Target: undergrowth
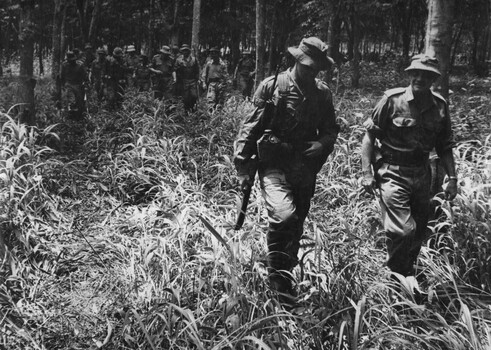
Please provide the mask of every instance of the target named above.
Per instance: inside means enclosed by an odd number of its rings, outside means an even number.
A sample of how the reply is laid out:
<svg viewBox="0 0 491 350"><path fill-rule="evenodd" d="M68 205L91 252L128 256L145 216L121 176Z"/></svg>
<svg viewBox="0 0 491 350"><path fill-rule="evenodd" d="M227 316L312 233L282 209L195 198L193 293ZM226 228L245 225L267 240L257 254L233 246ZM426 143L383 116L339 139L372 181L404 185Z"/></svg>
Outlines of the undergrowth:
<svg viewBox="0 0 491 350"><path fill-rule="evenodd" d="M299 256L300 262L294 273L299 289L300 307L286 311L267 289L264 236L267 227L265 209L257 185L253 191L243 230L232 230L240 197L232 163L232 145L241 121L254 106L235 95L223 106L212 110L202 102L195 112L186 113L180 103L156 101L148 94L129 91L120 110L110 110L89 106L90 115L83 124L65 120L50 106L41 107L43 124L39 129L29 129L3 114L0 141L0 225L5 246L0 278L0 347L7 349L430 349L488 349L491 343L491 286L489 273L491 266L490 219L491 140L486 134L489 124L489 97L484 94L470 98L462 88L450 97L458 145L456 152L460 187L457 199L452 202L439 201L439 217L430 226L431 234L419 261L423 288L429 292L428 300L422 305L408 288L397 289L383 266L385 255L377 200L362 192L359 182L361 126L382 93L383 81L375 80L368 90L349 90L341 83L335 101L341 132L334 151L320 173Z"/></svg>

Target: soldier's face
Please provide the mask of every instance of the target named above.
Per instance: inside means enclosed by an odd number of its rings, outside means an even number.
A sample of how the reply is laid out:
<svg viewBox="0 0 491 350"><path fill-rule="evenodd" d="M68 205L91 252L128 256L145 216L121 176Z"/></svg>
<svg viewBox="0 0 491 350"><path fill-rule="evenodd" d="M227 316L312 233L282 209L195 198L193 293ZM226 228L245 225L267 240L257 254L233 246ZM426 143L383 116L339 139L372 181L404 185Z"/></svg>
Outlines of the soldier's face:
<svg viewBox="0 0 491 350"><path fill-rule="evenodd" d="M319 72L319 70L307 65L301 64L297 62L296 67L296 68L299 78L304 81L311 81L315 79Z"/></svg>
<svg viewBox="0 0 491 350"><path fill-rule="evenodd" d="M428 71L422 70L409 70L410 83L413 91L417 93L422 92L429 91L432 85L436 78L435 74Z"/></svg>

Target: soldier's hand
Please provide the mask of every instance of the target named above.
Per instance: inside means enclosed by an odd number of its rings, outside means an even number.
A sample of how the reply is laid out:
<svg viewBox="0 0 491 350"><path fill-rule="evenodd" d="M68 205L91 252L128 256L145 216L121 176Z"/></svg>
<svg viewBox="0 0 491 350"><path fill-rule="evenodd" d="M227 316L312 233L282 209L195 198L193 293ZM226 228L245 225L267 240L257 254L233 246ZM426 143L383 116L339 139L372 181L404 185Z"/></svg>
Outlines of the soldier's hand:
<svg viewBox="0 0 491 350"><path fill-rule="evenodd" d="M252 182L251 177L248 175L239 175L238 177L239 179L240 187L243 192L249 189L253 185Z"/></svg>
<svg viewBox="0 0 491 350"><path fill-rule="evenodd" d="M445 200L449 200L450 201L454 199L456 197L457 193L457 180L455 179L451 179L447 184L447 185L444 191L445 196Z"/></svg>
<svg viewBox="0 0 491 350"><path fill-rule="evenodd" d="M361 184L366 192L370 194L375 194L376 182L374 176L370 173L364 173L364 174L361 180Z"/></svg>
<svg viewBox="0 0 491 350"><path fill-rule="evenodd" d="M306 143L311 147L309 147L302 153L307 157L314 157L319 156L321 155L323 150L323 146L320 142L316 141L310 141Z"/></svg>

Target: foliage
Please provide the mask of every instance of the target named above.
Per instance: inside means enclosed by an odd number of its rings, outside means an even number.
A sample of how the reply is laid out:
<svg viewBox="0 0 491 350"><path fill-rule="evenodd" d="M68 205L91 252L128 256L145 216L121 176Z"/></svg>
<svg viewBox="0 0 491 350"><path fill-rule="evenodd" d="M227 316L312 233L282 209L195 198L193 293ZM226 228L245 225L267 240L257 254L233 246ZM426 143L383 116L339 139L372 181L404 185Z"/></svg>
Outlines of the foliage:
<svg viewBox="0 0 491 350"><path fill-rule="evenodd" d="M128 91L121 109L112 112L102 108L90 115L86 124L69 122L54 114L45 117L58 125L43 130L27 129L4 115L1 140L2 184L2 222L17 239L3 265L1 278L9 282L0 287L2 346L11 349L100 349L393 349L402 347L409 349L486 349L490 343L490 260L489 219L490 141L487 134L490 122L480 115L488 113L489 97L483 93L479 99L469 100L471 85L464 80L451 98L458 139L458 172L461 186L457 201L440 205L444 215L432 226L433 232L421 255L421 285L430 295L423 305L409 288L398 289L383 266L384 244L380 228L378 203L359 189L361 126L385 88L400 80L395 66L384 76L376 64L366 64L361 67L370 78L360 90L346 90L350 66L342 66L333 84L338 120L341 126L340 138L319 177L300 253L300 265L294 272L300 294L299 308L285 310L267 288L264 237L267 216L257 185L253 190L249 211L242 231L234 232L235 210L239 196L231 159L233 141L241 121L253 108L250 102L234 95L225 105L211 110L202 100L196 112L185 113L181 102L155 101L150 94ZM459 114L475 115L473 138L459 122ZM54 130L60 135L60 142L50 136ZM44 144L50 144L59 152L53 153ZM475 80L472 84L482 86L487 83ZM40 108L50 114L50 105Z"/></svg>

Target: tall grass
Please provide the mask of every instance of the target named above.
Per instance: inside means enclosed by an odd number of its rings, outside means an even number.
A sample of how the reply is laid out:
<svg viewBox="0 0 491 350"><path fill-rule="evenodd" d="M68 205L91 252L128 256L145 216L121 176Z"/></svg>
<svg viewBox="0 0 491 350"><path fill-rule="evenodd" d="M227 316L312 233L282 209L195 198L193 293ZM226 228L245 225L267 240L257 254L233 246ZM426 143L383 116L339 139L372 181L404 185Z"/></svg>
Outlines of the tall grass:
<svg viewBox="0 0 491 350"><path fill-rule="evenodd" d="M149 95L129 92L121 109L113 112L103 110L89 117L95 128L76 135L80 148L76 158L45 153L49 150L37 144L38 137L9 119L2 132L2 161L16 169L8 179L16 189L13 193L2 181L1 193L16 204L2 206L2 213L24 241L33 236L35 244L28 251L45 251L40 257L20 260L5 272L6 278L17 282L1 289L0 344L6 348L69 349L77 348L134 349L485 349L490 346L489 285L489 176L488 172L489 140L483 138L478 148L473 142L472 157L463 156L457 160L461 185L458 199L451 204L442 202L443 215L421 255L420 263L426 279L421 285L430 293L427 301L421 305L411 289L398 289L383 266L385 256L377 201L363 193L359 184L361 126L378 96L357 91L341 91L335 100L342 131L334 151L319 176L311 212L306 222L299 263L293 274L298 283L299 307L285 310L267 288L264 236L267 216L257 185L254 189L243 231L232 230L239 193L232 164L232 143L242 120L253 105L232 97L222 108L210 109L202 103L195 112L185 113L181 104L156 102ZM463 143L458 154L471 153Z"/></svg>

